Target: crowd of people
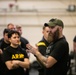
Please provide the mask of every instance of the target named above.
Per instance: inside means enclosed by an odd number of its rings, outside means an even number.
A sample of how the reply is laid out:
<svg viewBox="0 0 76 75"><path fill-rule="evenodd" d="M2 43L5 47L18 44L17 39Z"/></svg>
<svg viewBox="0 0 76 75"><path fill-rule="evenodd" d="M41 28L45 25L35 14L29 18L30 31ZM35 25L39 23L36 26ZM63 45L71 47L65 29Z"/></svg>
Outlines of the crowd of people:
<svg viewBox="0 0 76 75"><path fill-rule="evenodd" d="M31 64L29 60L29 53L31 53L36 57L38 64L39 67L38 68L39 75L67 75L67 72L70 66L69 55L69 45L66 39L65 35L63 35L64 24L62 20L55 18L53 18L49 20L48 23L44 23L42 31L43 36L41 40L36 44L36 47L33 47L30 43L26 38L22 37L22 27L20 25L16 25L16 27L14 24L10 23L6 26L8 27L4 29L3 34L3 38L1 38L0 43L0 75L12 75L10 74L19 75L29 75L30 64ZM74 51L76 51L76 35L73 41Z"/></svg>
<svg viewBox="0 0 76 75"><path fill-rule="evenodd" d="M12 75L10 74L18 75L16 74L21 75L29 75L29 65L30 67L29 57L27 53L26 52L26 44L29 44L29 41L25 38L24 38L20 35L22 35L22 27L19 25L15 26L14 24L10 23L6 26L8 27L4 29L3 34L3 38L1 38L0 43L0 75ZM8 51L9 49L9 53Z"/></svg>

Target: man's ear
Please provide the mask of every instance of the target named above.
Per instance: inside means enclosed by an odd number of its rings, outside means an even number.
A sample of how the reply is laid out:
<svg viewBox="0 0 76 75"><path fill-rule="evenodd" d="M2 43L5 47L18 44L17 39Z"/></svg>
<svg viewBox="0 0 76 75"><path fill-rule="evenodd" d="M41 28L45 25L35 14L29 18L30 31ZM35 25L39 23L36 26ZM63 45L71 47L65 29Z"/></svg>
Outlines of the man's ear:
<svg viewBox="0 0 76 75"><path fill-rule="evenodd" d="M59 31L62 31L63 28L61 27L59 27Z"/></svg>

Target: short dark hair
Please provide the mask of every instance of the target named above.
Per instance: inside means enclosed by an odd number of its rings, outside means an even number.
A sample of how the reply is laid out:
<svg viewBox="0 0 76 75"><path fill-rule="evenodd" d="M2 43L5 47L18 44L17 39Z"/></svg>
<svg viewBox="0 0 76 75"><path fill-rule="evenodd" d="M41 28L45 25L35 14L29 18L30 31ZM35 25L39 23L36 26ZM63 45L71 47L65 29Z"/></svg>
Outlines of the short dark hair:
<svg viewBox="0 0 76 75"><path fill-rule="evenodd" d="M43 27L43 31L46 27L50 27L48 25L44 25Z"/></svg>
<svg viewBox="0 0 76 75"><path fill-rule="evenodd" d="M54 22L56 19L53 18L48 21L50 22ZM45 29L45 27L50 27L48 25L44 23L43 29Z"/></svg>
<svg viewBox="0 0 76 75"><path fill-rule="evenodd" d="M3 31L3 36L5 33L9 33L10 31L10 29L5 28Z"/></svg>
<svg viewBox="0 0 76 75"><path fill-rule="evenodd" d="M20 33L19 32L15 30L11 30L8 34L8 38L12 38L10 37L14 34L18 34L20 37Z"/></svg>

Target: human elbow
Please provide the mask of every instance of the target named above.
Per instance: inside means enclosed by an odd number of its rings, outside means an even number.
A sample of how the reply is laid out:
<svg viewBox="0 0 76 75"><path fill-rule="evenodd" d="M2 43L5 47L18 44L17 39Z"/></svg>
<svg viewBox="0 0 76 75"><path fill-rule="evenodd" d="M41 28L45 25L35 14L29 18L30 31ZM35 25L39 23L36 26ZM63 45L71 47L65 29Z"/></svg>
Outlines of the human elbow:
<svg viewBox="0 0 76 75"><path fill-rule="evenodd" d="M8 66L7 65L8 70L12 70L13 68L14 67Z"/></svg>

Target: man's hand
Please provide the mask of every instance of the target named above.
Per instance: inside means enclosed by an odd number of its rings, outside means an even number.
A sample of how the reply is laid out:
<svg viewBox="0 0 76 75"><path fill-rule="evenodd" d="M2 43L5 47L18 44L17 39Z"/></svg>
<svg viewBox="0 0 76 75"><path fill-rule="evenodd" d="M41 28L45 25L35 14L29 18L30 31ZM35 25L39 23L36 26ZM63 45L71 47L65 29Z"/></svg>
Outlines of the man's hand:
<svg viewBox="0 0 76 75"><path fill-rule="evenodd" d="M19 67L19 62L21 61L17 60L13 60L12 63L14 66L12 67L17 68Z"/></svg>
<svg viewBox="0 0 76 75"><path fill-rule="evenodd" d="M27 51L35 55L36 55L36 54L38 51L39 53L38 48L37 46L36 48L29 44L27 44L26 47L28 48Z"/></svg>

